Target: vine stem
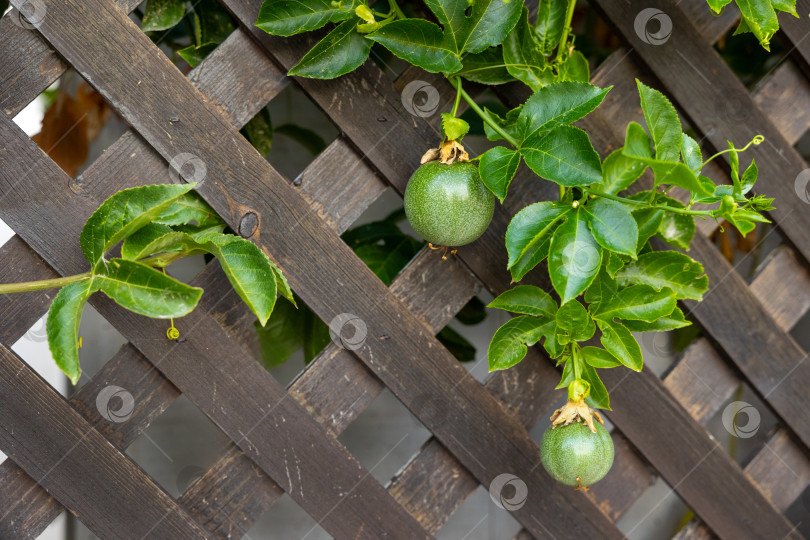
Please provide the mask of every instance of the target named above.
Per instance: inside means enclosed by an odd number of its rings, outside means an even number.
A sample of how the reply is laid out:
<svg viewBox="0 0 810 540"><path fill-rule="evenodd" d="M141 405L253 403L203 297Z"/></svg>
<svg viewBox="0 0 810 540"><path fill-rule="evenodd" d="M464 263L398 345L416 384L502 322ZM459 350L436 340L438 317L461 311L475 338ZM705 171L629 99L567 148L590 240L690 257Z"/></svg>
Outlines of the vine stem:
<svg viewBox="0 0 810 540"><path fill-rule="evenodd" d="M44 280L18 283L0 284L0 294L5 294L43 290L53 288L59 288L69 284L90 279L91 273L87 272L80 274L59 278Z"/></svg>
<svg viewBox="0 0 810 540"><path fill-rule="evenodd" d="M461 78L457 77L451 80L456 89L456 95L453 107L451 113L452 117L456 117L458 109L460 104L462 88L461 85Z"/></svg>
<svg viewBox="0 0 810 540"><path fill-rule="evenodd" d="M475 113L495 131L514 147L518 148L519 144L512 136L507 133L493 120L489 114L480 107L478 105L462 87L459 79L458 88L459 93Z"/></svg>
<svg viewBox="0 0 810 540"><path fill-rule="evenodd" d="M398 5L397 1L395 0L389 0L389 4L390 6L391 12L395 14L397 18L402 19L403 19L407 18Z"/></svg>
<svg viewBox="0 0 810 540"><path fill-rule="evenodd" d="M647 208L659 209L675 213L690 215L712 216L712 211L708 210L693 210L663 205L657 205L645 203L646 202L621 197L597 191L590 190L586 190L586 193L595 196L600 197Z"/></svg>
<svg viewBox="0 0 810 540"><path fill-rule="evenodd" d="M730 148L719 152L713 155L702 163L700 167L701 168L716 158L723 154L733 152L738 154L747 150L752 145L758 146L760 144L764 141L764 136L758 134L747 144L743 147L738 149L734 148Z"/></svg>
<svg viewBox="0 0 810 540"><path fill-rule="evenodd" d="M565 47L571 28L571 24L573 16L576 0L568 0L568 4L565 23L557 51L557 62L561 62L564 54Z"/></svg>

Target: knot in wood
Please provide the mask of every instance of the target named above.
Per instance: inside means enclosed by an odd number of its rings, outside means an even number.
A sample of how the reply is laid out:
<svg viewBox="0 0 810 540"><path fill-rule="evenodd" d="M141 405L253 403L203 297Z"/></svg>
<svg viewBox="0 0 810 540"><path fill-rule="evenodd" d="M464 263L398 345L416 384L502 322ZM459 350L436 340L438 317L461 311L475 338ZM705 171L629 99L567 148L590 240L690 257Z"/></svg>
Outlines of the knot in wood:
<svg viewBox="0 0 810 540"><path fill-rule="evenodd" d="M242 237L247 238L251 237L256 231L258 227L259 223L259 219L256 213L251 211L245 214L242 218L239 224L239 233Z"/></svg>

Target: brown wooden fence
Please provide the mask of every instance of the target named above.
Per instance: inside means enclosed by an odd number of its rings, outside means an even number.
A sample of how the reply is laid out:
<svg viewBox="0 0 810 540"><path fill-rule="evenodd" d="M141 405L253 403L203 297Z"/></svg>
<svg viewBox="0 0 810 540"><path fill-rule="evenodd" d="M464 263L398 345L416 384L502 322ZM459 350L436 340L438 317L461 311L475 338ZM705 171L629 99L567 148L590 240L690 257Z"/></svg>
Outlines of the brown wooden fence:
<svg viewBox="0 0 810 540"><path fill-rule="evenodd" d="M708 148L724 149L726 136L743 142L762 132L768 141L756 151L762 192L778 198L772 217L789 243L772 253L749 285L707 239L717 225L701 220L691 254L704 264L712 287L702 304L685 304L705 333L662 379L647 368L640 374L606 371L604 378L612 397L616 459L613 471L586 495L551 481L539 465L539 448L527 432L557 400L555 367L537 346L519 366L478 383L433 336L482 286L495 295L510 287L503 236L510 217L529 202L557 196L549 183L518 177L485 236L445 263L432 251L422 251L387 289L338 237L389 185L401 194L425 146L438 139L434 118L420 119L405 112L399 91L412 79L431 83L447 103L453 90L438 77L410 69L393 82L372 63L335 81L295 80L343 131L294 184L282 178L237 131L290 82L284 74L308 48L304 38L278 40L254 28L259 0L221 0L242 25L186 78L127 16L142 0L38 0L46 11L37 29L23 28L4 16L0 24L0 215L18 234L0 249L0 283L47 278L84 271L78 236L84 221L102 200L121 188L170 180L166 164L183 152L200 157L208 169L199 191L235 230L260 244L283 268L293 288L324 322L349 312L367 323L367 340L355 351L331 344L286 390L252 358L246 338L253 319L214 264L194 280L206 290L201 307L184 319L184 340L165 340L163 323L136 316L97 296L92 305L130 341L68 402L60 397L8 348L46 312L54 291L0 297L0 449L11 457L0 465L0 539L35 538L66 507L101 538L240 537L285 492L336 538L415 538L432 536L474 490L504 473L515 474L529 489L525 505L511 512L524 528L520 538L621 538L615 523L660 475L697 515L679 537L780 538L801 536L782 514L810 483L810 361L788 332L810 307L810 205L795 192L794 181L808 166L792 147L810 126L810 83L804 71L810 58L810 0L798 0L803 19L782 19L791 54L751 95L711 46L737 22L733 11L712 18L704 1L594 0L626 43L593 72L595 85L616 85L601 107L584 122L600 153L621 145L626 122L641 119L633 78L666 91ZM73 181L12 122L12 117L73 66L133 127ZM217 463L176 501L122 453L182 392L234 441ZM335 438L387 387L434 435L386 488L376 481ZM744 381L754 388L779 419L779 426L742 470L704 428ZM635 15L647 7L657 7L672 20L673 33L664 45L648 45L634 30ZM127 422L110 422L96 408L98 392L111 384L127 389L137 404ZM507 86L499 97L514 105L527 96ZM713 164L712 177L727 178L725 169Z"/></svg>

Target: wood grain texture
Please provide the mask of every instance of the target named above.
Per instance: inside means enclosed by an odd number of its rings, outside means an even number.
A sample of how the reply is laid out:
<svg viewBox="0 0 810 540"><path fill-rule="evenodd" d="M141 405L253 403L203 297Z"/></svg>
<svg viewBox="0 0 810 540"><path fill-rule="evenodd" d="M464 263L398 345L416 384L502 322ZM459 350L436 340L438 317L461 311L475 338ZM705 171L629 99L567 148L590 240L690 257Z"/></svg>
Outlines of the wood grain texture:
<svg viewBox="0 0 810 540"><path fill-rule="evenodd" d="M497 475L497 463L508 463L539 497L536 503L528 503L514 514L528 527L541 531L533 516L548 511L549 500L565 514L569 503L576 508L583 505L582 499L551 486L537 470L538 448L520 424L508 417L484 389L467 374L414 316L402 313L390 293L337 237L324 233L324 224L309 212L305 203L219 115L204 107L202 97L130 21L101 1L67 6L48 2L49 16L39 30L88 79L167 160L181 152L204 154L209 176L199 190L223 217L235 227L247 211L255 211L263 220L255 236L281 264L290 277L291 284L322 319L329 320L340 313L354 313L378 328L357 353L404 403L414 410L415 387L439 395L450 387L456 404L452 427L436 428L437 434L485 484ZM581 530L616 531L600 512L582 512L574 524L558 518L553 527L574 526ZM101 39L92 32L78 32L91 11L94 23L117 35L115 40ZM313 257L336 263L334 269L324 265L307 268L306 261ZM171 378L184 393L190 388L177 380L173 368L182 362L171 361L164 370L172 369ZM100 62L98 58L118 58L128 55L132 62ZM191 352L213 354L212 348L196 349L197 342L186 348ZM194 334L196 338L210 342L217 333ZM313 512L312 501L299 497L298 502ZM341 298L329 297L336 284L341 287ZM410 358L407 368L389 358ZM163 75L159 83L145 75L157 72ZM161 98L168 90L174 97L169 105ZM154 111L149 117L139 115L136 109ZM135 342L144 351L149 345L144 339ZM272 414L264 422L278 422L278 416ZM193 320L200 328L207 325L205 320ZM299 247L307 244L306 260ZM182 118L182 122L167 122L172 117ZM344 527L350 511L341 516ZM551 490L557 497L545 496ZM227 177L227 192L222 190Z"/></svg>
<svg viewBox="0 0 810 540"><path fill-rule="evenodd" d="M54 497L67 503L84 523L102 537L207 538L207 533L136 465L117 450L11 351L0 345L0 442L5 452Z"/></svg>

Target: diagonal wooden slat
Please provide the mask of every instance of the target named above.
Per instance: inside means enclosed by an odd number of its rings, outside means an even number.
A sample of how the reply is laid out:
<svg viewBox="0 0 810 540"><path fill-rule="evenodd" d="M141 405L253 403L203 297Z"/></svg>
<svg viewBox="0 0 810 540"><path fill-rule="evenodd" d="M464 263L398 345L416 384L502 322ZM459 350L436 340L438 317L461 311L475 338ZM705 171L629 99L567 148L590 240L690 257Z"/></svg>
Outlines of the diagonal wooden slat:
<svg viewBox="0 0 810 540"><path fill-rule="evenodd" d="M0 344L0 441L5 452L52 495L71 508L98 536L114 538L134 537L191 538L205 538L209 535L142 471L132 462L119 452L10 350Z"/></svg>
<svg viewBox="0 0 810 540"><path fill-rule="evenodd" d="M207 181L197 188L237 231L242 217L253 211L262 221L253 237L265 244L289 274L291 283L314 310L326 321L349 309L372 325L371 336L357 353L404 403L414 410L415 388L441 395L450 387L457 406L453 411L453 421L442 427L430 426L485 484L497 475L498 463L508 463L539 497L514 513L527 527L540 531L544 528L531 514L539 510L539 500L548 505L549 484L537 470L538 449L521 425L506 415L488 393L470 377L412 315L400 313L390 293L339 239L324 233L322 221L309 213L304 202L219 115L202 106L203 98L127 18L103 1L69 5L47 3L49 15L39 29L52 44L123 113L130 122L167 160L182 152L204 154L208 171ZM604 531L615 530L599 512L591 512L576 526ZM555 491L554 504L583 505L582 500L571 493ZM100 39L82 26L91 20L117 39ZM174 366L182 364L174 359L164 369L185 393L190 389L177 381ZM154 106L155 115L148 119L135 113L135 101L147 108ZM312 257L335 262L335 268L306 266ZM144 352L155 347L144 339L133 341ZM336 282L341 286L341 299L328 297ZM312 501L293 493L301 504L314 512ZM388 358L413 358L406 368ZM210 326L198 316L189 316L199 328ZM145 75L163 70L160 84ZM565 525L562 519L548 525L552 530ZM188 353L211 354L190 345ZM163 98L168 91L174 98L168 105ZM270 415L265 422L278 421L278 416ZM210 412L210 403L203 403L201 408ZM227 198L222 190L227 177ZM195 376L188 375L188 379L203 382ZM205 336L195 331L196 340ZM177 116L181 122L167 122ZM390 339L378 339L383 333Z"/></svg>

